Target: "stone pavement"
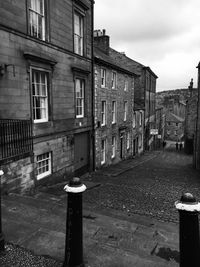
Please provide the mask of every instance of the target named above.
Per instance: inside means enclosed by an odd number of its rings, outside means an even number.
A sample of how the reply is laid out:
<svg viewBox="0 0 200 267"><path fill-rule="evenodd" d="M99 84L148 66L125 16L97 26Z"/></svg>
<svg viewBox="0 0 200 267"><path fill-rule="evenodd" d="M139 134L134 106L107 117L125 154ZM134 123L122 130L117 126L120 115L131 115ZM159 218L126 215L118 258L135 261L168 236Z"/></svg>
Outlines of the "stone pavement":
<svg viewBox="0 0 200 267"><path fill-rule="evenodd" d="M174 208L174 202L181 193L178 189L174 195L172 180L175 185L189 181L183 175L188 172L192 181L198 183L195 177L196 173L191 177L191 170L186 163L190 164L189 159L182 154L174 153L172 146L170 151L158 151L146 153L141 157L121 162L114 167L112 166L82 178L88 189L83 195L83 207L84 259L86 267L117 267L130 266L143 267L147 266L151 267L178 266L179 257L178 238L178 227L177 220L170 220L173 212L177 217L177 212ZM12 194L3 197L2 203L3 231L7 242L17 245L19 249L28 253L27 259L38 258L37 263L15 263L11 265L5 265L5 258L0 256L0 266L12 267L17 266L33 267L52 266L61 266L64 258L66 214L67 196L63 189L66 182L53 186L42 187L32 196L23 196ZM176 175L182 169L181 176ZM171 196L171 190L174 197L169 200ZM159 213L164 207L164 212ZM173 175L173 180L169 179ZM11 249L8 244L7 248Z"/></svg>
<svg viewBox="0 0 200 267"><path fill-rule="evenodd" d="M99 214L94 211L84 209L83 216L84 248L84 259L86 267L113 267L134 266L143 267L147 266L151 267L178 266L178 228L177 224L160 222L150 218L136 215L131 217L123 216L119 213L113 211ZM44 193L43 197L35 197L15 195L3 196L2 204L3 230L6 241L19 246L19 248L24 248L31 253L31 258L36 255L47 256L56 260L52 265L32 264L24 264L20 258L19 265L6 265L0 255L0 266L7 266L11 267L22 266L28 267L43 266L61 266L64 258L66 213L66 204L63 200L59 203L58 198L52 199L52 195Z"/></svg>

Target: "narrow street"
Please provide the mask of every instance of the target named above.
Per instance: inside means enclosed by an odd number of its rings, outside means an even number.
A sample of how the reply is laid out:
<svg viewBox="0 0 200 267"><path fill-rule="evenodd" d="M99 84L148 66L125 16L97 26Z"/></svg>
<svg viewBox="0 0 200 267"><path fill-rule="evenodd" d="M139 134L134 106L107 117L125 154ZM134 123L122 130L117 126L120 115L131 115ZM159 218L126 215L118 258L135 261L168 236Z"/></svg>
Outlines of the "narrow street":
<svg viewBox="0 0 200 267"><path fill-rule="evenodd" d="M91 190L87 190L84 194L84 205L93 209L98 210L112 209L124 212L130 216L133 214L147 215L163 221L169 221L176 222L178 219L178 213L174 206L174 202L180 199L182 193L189 192L193 194L200 201L200 174L192 168L192 157L187 155L182 151L176 151L174 143L168 143L167 147L162 151L147 152L139 158L120 163L113 167L109 167L104 170L98 171L91 176L84 179L84 182L92 182L96 186ZM123 171L123 164L129 165L130 170ZM119 170L117 174L115 168Z"/></svg>
<svg viewBox="0 0 200 267"><path fill-rule="evenodd" d="M87 185L87 189L83 194L83 229L85 266L104 267L114 267L119 266L156 267L179 266L179 250L178 213L174 206L174 201L179 200L183 192L191 192L200 201L200 189L199 173L192 168L192 157L185 155L183 151L176 151L174 143L169 143L165 150L146 152L142 156L120 162L119 164L102 169L82 178L83 183ZM26 266L61 266L64 257L66 222L66 210L67 194L63 189L66 182L57 185L40 187L33 195L22 195L12 194L3 196L2 204L3 224L3 230L7 242L19 246L24 260L29 261ZM29 260L33 260L34 255L34 261L38 261L37 255L40 261L48 261L44 264L34 265ZM19 252L15 246L7 247L16 256ZM5 257L1 257L0 264L9 260ZM52 259L48 259L40 255L48 255ZM15 261L13 265L1 265L4 266L16 266Z"/></svg>

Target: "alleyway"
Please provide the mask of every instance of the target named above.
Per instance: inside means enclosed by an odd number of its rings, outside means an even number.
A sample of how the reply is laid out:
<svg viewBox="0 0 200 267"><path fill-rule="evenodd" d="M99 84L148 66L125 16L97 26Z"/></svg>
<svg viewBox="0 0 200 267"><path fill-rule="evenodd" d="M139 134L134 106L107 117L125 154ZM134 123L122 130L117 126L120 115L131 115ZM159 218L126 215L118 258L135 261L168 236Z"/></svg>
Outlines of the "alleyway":
<svg viewBox="0 0 200 267"><path fill-rule="evenodd" d="M200 200L200 173L196 171L192 168L192 157L184 154L184 151L175 151L175 144L169 142L168 145L164 151L148 152L137 160L135 159L128 161L129 167L137 161L138 161L138 165L126 172L120 171L120 167L116 165L119 171L119 176L116 172L114 167L108 168L105 170L98 171L91 176L84 180L84 182L90 181L96 184L98 186L91 190L87 190L84 195L84 205L97 210L101 210L112 209L125 212L127 215L136 214L151 216L164 221L169 221L176 222L178 219L178 213L174 207L174 202L179 199L184 192L192 192L197 199Z"/></svg>

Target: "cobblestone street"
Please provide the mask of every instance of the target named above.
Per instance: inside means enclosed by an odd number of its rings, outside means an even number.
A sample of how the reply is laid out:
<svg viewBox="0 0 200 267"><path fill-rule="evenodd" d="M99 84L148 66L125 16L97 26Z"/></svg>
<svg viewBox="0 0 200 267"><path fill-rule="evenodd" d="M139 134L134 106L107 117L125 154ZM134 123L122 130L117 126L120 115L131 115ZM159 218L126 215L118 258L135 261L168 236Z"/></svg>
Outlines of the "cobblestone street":
<svg viewBox="0 0 200 267"><path fill-rule="evenodd" d="M119 175L115 170L118 166L113 167L98 171L83 180L85 181L96 183L96 187L91 190L87 190L84 194L84 206L90 206L93 210L112 209L122 211L130 216L133 214L137 214L151 216L164 221L178 222L178 213L174 206L174 202L180 199L182 193L189 192L193 194L200 201L200 173L192 168L192 157L185 154L181 151L175 151L175 145L171 142L168 146L165 151L161 151L147 152L139 158L130 160L128 162L130 170L126 170L125 172L118 170ZM132 167L133 164L137 165Z"/></svg>

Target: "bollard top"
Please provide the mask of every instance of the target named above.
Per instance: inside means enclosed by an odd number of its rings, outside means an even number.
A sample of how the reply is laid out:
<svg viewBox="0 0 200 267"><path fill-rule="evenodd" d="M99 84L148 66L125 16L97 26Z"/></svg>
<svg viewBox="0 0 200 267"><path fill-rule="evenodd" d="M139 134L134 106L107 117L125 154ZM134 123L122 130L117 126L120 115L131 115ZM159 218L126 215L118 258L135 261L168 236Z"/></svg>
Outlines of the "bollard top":
<svg viewBox="0 0 200 267"><path fill-rule="evenodd" d="M77 187L82 185L82 183L79 177L73 177L69 182L69 186L73 187Z"/></svg>
<svg viewBox="0 0 200 267"><path fill-rule="evenodd" d="M181 197L180 201L176 201L175 203L175 207L180 211L183 210L181 211L196 212L200 212L200 203L196 201L196 198L190 193L184 193Z"/></svg>
<svg viewBox="0 0 200 267"><path fill-rule="evenodd" d="M180 201L183 203L193 204L191 203L197 203L196 200L196 198L190 193L184 193L181 197Z"/></svg>
<svg viewBox="0 0 200 267"><path fill-rule="evenodd" d="M66 186L65 184L64 190L69 193L81 193L85 191L86 190L86 186L83 184L82 183L80 178L78 177L73 177L69 182Z"/></svg>

